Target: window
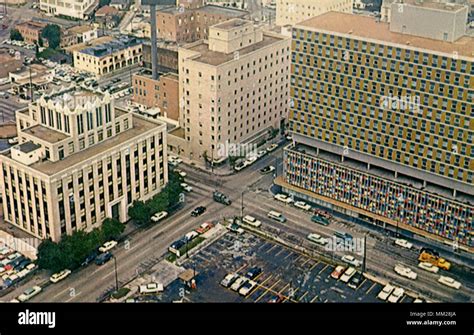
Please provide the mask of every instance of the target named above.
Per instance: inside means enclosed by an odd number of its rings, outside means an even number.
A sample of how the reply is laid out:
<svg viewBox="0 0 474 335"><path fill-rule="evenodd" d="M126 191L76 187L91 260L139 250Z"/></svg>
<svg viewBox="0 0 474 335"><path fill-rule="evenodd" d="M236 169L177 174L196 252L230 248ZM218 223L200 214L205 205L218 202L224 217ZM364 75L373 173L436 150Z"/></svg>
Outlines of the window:
<svg viewBox="0 0 474 335"><path fill-rule="evenodd" d="M82 134L84 130L83 125L83 115L81 114L82 115L77 115L77 124L78 134Z"/></svg>
<svg viewBox="0 0 474 335"><path fill-rule="evenodd" d="M102 125L102 108L100 107L98 108L96 108L96 121L97 127L101 127Z"/></svg>

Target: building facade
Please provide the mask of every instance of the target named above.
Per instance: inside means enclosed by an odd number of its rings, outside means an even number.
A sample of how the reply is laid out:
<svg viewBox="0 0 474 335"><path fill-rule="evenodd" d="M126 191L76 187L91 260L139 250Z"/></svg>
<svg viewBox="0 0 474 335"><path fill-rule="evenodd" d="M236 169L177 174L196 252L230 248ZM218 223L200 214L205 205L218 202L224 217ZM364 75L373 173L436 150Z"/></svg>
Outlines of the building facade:
<svg viewBox="0 0 474 335"><path fill-rule="evenodd" d="M89 47L82 48L73 51L73 57L74 67L79 70L87 71L95 74L99 76L113 73L131 66L136 66L141 64L143 59L142 54L142 42L135 38L131 38L126 36L122 36L111 41L106 42Z"/></svg>
<svg viewBox="0 0 474 335"><path fill-rule="evenodd" d="M158 108L159 112L159 116L179 121L179 78L177 74L171 73L167 73L159 76L158 80L154 80L149 74L136 74L132 76L132 88L133 92L132 101L135 103L148 108Z"/></svg>
<svg viewBox="0 0 474 335"><path fill-rule="evenodd" d="M33 44L37 44L39 40L41 37L42 30L46 27L46 24L44 23L33 21L27 21L16 25L15 28L19 31L23 38L26 43Z"/></svg>
<svg viewBox="0 0 474 335"><path fill-rule="evenodd" d="M184 133L185 139L189 146L187 155L193 160L202 163L204 159L213 157L216 162L228 158L217 149L226 143L243 143L249 141L273 128L280 128L288 113L288 88L290 56L290 38L268 32L263 32L262 28L256 27L248 20L234 19L209 27L209 42L200 41L185 46L179 49L179 65L180 77L179 88L181 113L180 120Z"/></svg>
<svg viewBox="0 0 474 335"><path fill-rule="evenodd" d="M170 7L157 11L157 32L158 38L178 43L187 43L208 38L208 27L215 24L234 18L243 18L248 15L247 11L240 10L232 8L209 5L203 6L195 5L188 7L183 6L179 7Z"/></svg>
<svg viewBox="0 0 474 335"><path fill-rule="evenodd" d="M50 238L56 242L64 235L79 230L89 231L100 226L105 217L113 217L123 222L128 219L127 208L137 199L146 200L159 192L167 182L166 146L165 125L126 112L116 107L110 96L88 91L78 91L73 88L42 97L30 105L28 110L17 112L17 128L19 144L0 154L0 178L2 185L3 210L5 221L41 239Z"/></svg>
<svg viewBox="0 0 474 335"><path fill-rule="evenodd" d="M317 1L309 0L276 0L276 24L280 26L293 25L300 22L330 11L336 11L348 13L352 13L353 5L353 0L321 0Z"/></svg>
<svg viewBox="0 0 474 335"><path fill-rule="evenodd" d="M60 46L63 48L71 46L77 44L82 43L86 43L93 40L98 38L98 29L93 25L79 25L63 30L61 35L61 39Z"/></svg>
<svg viewBox="0 0 474 335"><path fill-rule="evenodd" d="M87 19L91 17L94 11L97 7L100 1L94 0L39 0L39 6L40 10L48 14L55 16L64 16L77 19Z"/></svg>
<svg viewBox="0 0 474 335"><path fill-rule="evenodd" d="M474 169L472 101L474 97L474 39L465 35L453 42L392 32L388 24L367 17L331 12L300 23L293 28L290 125L294 141L284 152L284 179L279 181L287 192L299 194L327 207L340 211L354 218L386 227L401 227L410 232L473 249L474 191Z"/></svg>

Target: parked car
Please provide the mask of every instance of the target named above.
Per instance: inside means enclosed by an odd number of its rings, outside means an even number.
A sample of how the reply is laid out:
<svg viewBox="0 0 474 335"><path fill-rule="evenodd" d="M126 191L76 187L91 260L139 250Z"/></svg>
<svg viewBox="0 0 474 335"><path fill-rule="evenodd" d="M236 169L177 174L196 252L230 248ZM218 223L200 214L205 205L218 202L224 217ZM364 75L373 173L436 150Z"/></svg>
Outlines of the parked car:
<svg viewBox="0 0 474 335"><path fill-rule="evenodd" d="M344 272L346 268L344 266L338 265L333 271L330 276L334 279L339 279L340 277Z"/></svg>
<svg viewBox="0 0 474 335"><path fill-rule="evenodd" d="M260 168L260 173L263 174L268 174L274 171L275 171L275 167L271 165L265 167L261 169Z"/></svg>
<svg viewBox="0 0 474 335"><path fill-rule="evenodd" d="M8 140L8 144L13 145L14 145L18 144L19 140L18 141L18 137L14 137L9 139Z"/></svg>
<svg viewBox="0 0 474 335"><path fill-rule="evenodd" d="M345 241L352 241L353 239L352 235L349 234L345 232L336 231L334 234L334 235L337 239L341 239Z"/></svg>
<svg viewBox="0 0 474 335"><path fill-rule="evenodd" d="M461 283L450 277L444 276L440 276L439 280L437 281L449 287L459 290L461 286Z"/></svg>
<svg viewBox="0 0 474 335"><path fill-rule="evenodd" d="M141 285L139 287L139 293L142 294L149 294L163 292L164 290L163 284L159 283L151 283L147 284Z"/></svg>
<svg viewBox="0 0 474 335"><path fill-rule="evenodd" d="M240 277L236 279L232 285L230 286L231 290L235 291L237 292L248 280L248 278L241 276Z"/></svg>
<svg viewBox="0 0 474 335"><path fill-rule="evenodd" d="M196 232L200 234L203 234L208 231L214 226L213 224L209 222L204 222L206 223L201 224L199 228L196 229Z"/></svg>
<svg viewBox="0 0 474 335"><path fill-rule="evenodd" d="M413 246L414 245L406 240L402 239L396 239L394 243L399 246L407 249L411 249Z"/></svg>
<svg viewBox="0 0 474 335"><path fill-rule="evenodd" d="M100 248L99 246L99 251L103 253L107 252L112 249L117 245L117 241L112 240L105 242Z"/></svg>
<svg viewBox="0 0 474 335"><path fill-rule="evenodd" d="M192 192L193 190L193 188L189 185L186 183L182 183L180 184L183 189L187 192Z"/></svg>
<svg viewBox="0 0 474 335"><path fill-rule="evenodd" d="M383 300L384 302L388 298L395 288L395 287L389 284L385 284L387 285L381 290L377 296L377 298Z"/></svg>
<svg viewBox="0 0 474 335"><path fill-rule="evenodd" d="M388 302L392 303L396 303L400 301L402 298L405 292L403 288L400 288L398 287L394 289L392 293L388 298Z"/></svg>
<svg viewBox="0 0 474 335"><path fill-rule="evenodd" d="M438 267L431 263L425 262L420 262L418 265L418 267L426 271L434 273L438 273L439 269Z"/></svg>
<svg viewBox="0 0 474 335"><path fill-rule="evenodd" d="M257 283L251 280L250 280L244 284L239 290L239 294L243 296L247 296L257 285Z"/></svg>
<svg viewBox="0 0 474 335"><path fill-rule="evenodd" d="M201 215L206 211L206 207L202 206L200 206L196 207L191 213L191 216L196 217Z"/></svg>
<svg viewBox="0 0 474 335"><path fill-rule="evenodd" d="M341 281L345 283L349 283L347 282L354 276L356 272L355 268L351 267L349 267L342 275L340 278Z"/></svg>
<svg viewBox="0 0 474 335"><path fill-rule="evenodd" d="M162 212L155 213L151 218L152 221L154 222L158 222L167 217L168 216L168 212L164 211L160 211Z"/></svg>
<svg viewBox="0 0 474 335"><path fill-rule="evenodd" d="M312 208L311 206L303 201L296 201L294 204L295 207L302 209L306 211L310 211Z"/></svg>
<svg viewBox="0 0 474 335"><path fill-rule="evenodd" d="M344 262L354 266L357 267L361 266L361 261L357 260L354 256L350 255L345 255L343 256L342 256L341 260Z"/></svg>
<svg viewBox="0 0 474 335"><path fill-rule="evenodd" d="M236 223L232 223L229 228L230 231L238 234L242 234L244 233L244 229L240 227L241 226Z"/></svg>
<svg viewBox="0 0 474 335"><path fill-rule="evenodd" d="M178 256L178 257L182 256L180 254L180 249L187 244L186 243L183 239L181 239L174 242L169 246L168 250L172 253Z"/></svg>
<svg viewBox="0 0 474 335"><path fill-rule="evenodd" d="M248 166L247 160L246 162L245 160L239 163L234 166L234 170L239 171L240 171L246 167Z"/></svg>
<svg viewBox="0 0 474 335"><path fill-rule="evenodd" d="M322 216L316 214L311 217L311 221L312 221L319 224L326 226L330 224L330 221L326 218Z"/></svg>
<svg viewBox="0 0 474 335"><path fill-rule="evenodd" d="M259 150L257 153L257 158L261 158L267 154L268 153L267 151L263 149L264 150Z"/></svg>
<svg viewBox="0 0 474 335"><path fill-rule="evenodd" d="M98 252L94 252L92 253L86 257L84 261L81 264L81 266L86 266L90 263L95 260L98 254L96 253Z"/></svg>
<svg viewBox="0 0 474 335"><path fill-rule="evenodd" d="M318 234L314 233L311 233L307 235L307 239L310 240L310 241L320 245L325 245L329 242L327 238L325 238Z"/></svg>
<svg viewBox="0 0 474 335"><path fill-rule="evenodd" d="M50 277L50 281L53 283L56 283L64 279L71 274L71 270L67 269L66 269L54 274Z"/></svg>
<svg viewBox="0 0 474 335"><path fill-rule="evenodd" d="M280 303L284 301L282 300L284 300L282 296L278 294L279 295L275 295L270 298L268 302L271 303Z"/></svg>
<svg viewBox="0 0 474 335"><path fill-rule="evenodd" d="M262 273L262 269L259 267L253 267L249 269L245 276L250 279L254 279L259 275Z"/></svg>
<svg viewBox="0 0 474 335"><path fill-rule="evenodd" d="M278 145L276 144L271 144L266 150L268 151L266 152L271 152L277 149L278 147Z"/></svg>
<svg viewBox="0 0 474 335"><path fill-rule="evenodd" d="M239 275L235 273L228 273L220 283L223 286L227 288L231 286L239 277Z"/></svg>
<svg viewBox="0 0 474 335"><path fill-rule="evenodd" d="M260 220L258 220L252 216L250 215L245 215L242 220L243 222L256 228L259 228L262 224Z"/></svg>
<svg viewBox="0 0 474 335"><path fill-rule="evenodd" d="M363 275L359 272L357 272L350 280L348 284L349 287L355 290L356 289L360 286L364 279Z"/></svg>
<svg viewBox="0 0 474 335"><path fill-rule="evenodd" d="M213 194L213 200L217 202L228 206L232 204L232 202L228 196L223 193L218 191L214 191Z"/></svg>
<svg viewBox="0 0 474 335"><path fill-rule="evenodd" d="M279 201L283 202L287 204L289 204L293 203L293 199L287 195L279 193L281 194L275 194L274 199L275 199Z"/></svg>
<svg viewBox="0 0 474 335"><path fill-rule="evenodd" d="M267 216L270 218L280 222L280 223L284 223L288 220L280 213L272 210L267 213Z"/></svg>
<svg viewBox="0 0 474 335"><path fill-rule="evenodd" d="M189 242L198 236L199 236L198 232L194 231L193 231L186 233L183 240L186 242Z"/></svg>
<svg viewBox="0 0 474 335"><path fill-rule="evenodd" d="M174 172L178 173L180 177L181 176L183 178L187 176L187 173L179 169L175 169Z"/></svg>
<svg viewBox="0 0 474 335"><path fill-rule="evenodd" d="M109 252L104 252L96 257L95 261L96 265L102 265L106 263L112 258L112 254Z"/></svg>
<svg viewBox="0 0 474 335"><path fill-rule="evenodd" d="M42 291L41 287L37 286L35 286L33 287L28 289L23 292L17 299L21 302L25 302L29 300L38 294Z"/></svg>
<svg viewBox="0 0 474 335"><path fill-rule="evenodd" d="M411 269L400 264L398 264L394 267L394 271L401 276L412 280L416 280L417 278L417 274L412 270Z"/></svg>

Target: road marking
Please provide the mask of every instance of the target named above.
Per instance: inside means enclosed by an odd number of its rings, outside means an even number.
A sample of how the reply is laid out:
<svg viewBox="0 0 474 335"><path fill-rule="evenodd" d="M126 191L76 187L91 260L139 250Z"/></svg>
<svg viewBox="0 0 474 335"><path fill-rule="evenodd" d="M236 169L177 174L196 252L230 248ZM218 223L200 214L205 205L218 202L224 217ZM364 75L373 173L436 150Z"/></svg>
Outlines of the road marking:
<svg viewBox="0 0 474 335"><path fill-rule="evenodd" d="M318 275L320 275L329 265L330 264L326 264L326 266L318 272Z"/></svg>
<svg viewBox="0 0 474 335"><path fill-rule="evenodd" d="M308 291L307 291L297 300L300 301L308 294Z"/></svg>
<svg viewBox="0 0 474 335"><path fill-rule="evenodd" d="M281 294L281 292L283 292L286 288L290 286L289 282L288 284L287 284L277 293Z"/></svg>
<svg viewBox="0 0 474 335"><path fill-rule="evenodd" d="M246 263L243 265L234 272L237 273L249 265Z"/></svg>
<svg viewBox="0 0 474 335"><path fill-rule="evenodd" d="M307 258L301 265L301 267L302 267L311 260L311 258Z"/></svg>
<svg viewBox="0 0 474 335"><path fill-rule="evenodd" d="M310 268L310 271L314 269L317 265L321 263L322 262L318 261Z"/></svg>
<svg viewBox="0 0 474 335"><path fill-rule="evenodd" d="M377 283L375 281L372 286L366 291L366 295L368 295L371 290L375 287Z"/></svg>
<svg viewBox="0 0 474 335"><path fill-rule="evenodd" d="M285 257L284 258L285 260L289 257L293 255L294 255L294 251L293 253L290 249L290 253Z"/></svg>
<svg viewBox="0 0 474 335"><path fill-rule="evenodd" d="M75 295L70 297L69 299L65 300L65 302L68 302L77 297L81 294L81 292L77 292Z"/></svg>
<svg viewBox="0 0 474 335"><path fill-rule="evenodd" d="M273 244L273 246L267 250L266 249L265 253L269 253L270 251L271 250L278 246L278 244Z"/></svg>
<svg viewBox="0 0 474 335"><path fill-rule="evenodd" d="M274 256L277 256L283 252L287 250L283 247L282 248L279 252L278 251L275 255L274 253Z"/></svg>
<svg viewBox="0 0 474 335"><path fill-rule="evenodd" d="M309 302L312 303L318 298L318 295L313 296L315 297Z"/></svg>
<svg viewBox="0 0 474 335"><path fill-rule="evenodd" d="M365 277L363 281L356 289L356 291L363 286L363 285L367 279Z"/></svg>

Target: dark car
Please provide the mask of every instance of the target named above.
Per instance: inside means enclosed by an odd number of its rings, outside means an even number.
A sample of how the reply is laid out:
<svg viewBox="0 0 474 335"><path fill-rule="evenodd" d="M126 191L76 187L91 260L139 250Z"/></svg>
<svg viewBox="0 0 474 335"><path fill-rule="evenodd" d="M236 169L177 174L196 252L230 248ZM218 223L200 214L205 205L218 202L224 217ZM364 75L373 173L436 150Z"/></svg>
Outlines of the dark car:
<svg viewBox="0 0 474 335"><path fill-rule="evenodd" d="M349 234L345 232L336 231L334 234L335 237L343 240L352 241L353 238L352 235Z"/></svg>
<svg viewBox="0 0 474 335"><path fill-rule="evenodd" d="M15 266L15 268L18 272L19 271L23 270L26 266L30 264L32 262L28 259L25 259L20 262L19 262L17 266Z"/></svg>
<svg viewBox="0 0 474 335"><path fill-rule="evenodd" d="M251 280L255 278L261 273L262 273L262 269L258 267L254 267L250 269L249 269L246 275L245 276Z"/></svg>
<svg viewBox="0 0 474 335"><path fill-rule="evenodd" d="M206 207L202 206L200 206L196 208L191 212L191 216L196 217L202 214L206 211Z"/></svg>
<svg viewBox="0 0 474 335"><path fill-rule="evenodd" d="M357 289L361 284L363 280L363 278L362 274L358 272L351 278L348 284L348 286L352 288L353 289Z"/></svg>
<svg viewBox="0 0 474 335"><path fill-rule="evenodd" d="M112 254L109 252L105 252L107 253L103 253L96 257L95 262L98 265L102 265L106 263L112 258Z"/></svg>
<svg viewBox="0 0 474 335"><path fill-rule="evenodd" d="M9 263L13 268L17 268L19 265L20 264L26 260L28 260L23 256L19 256Z"/></svg>
<svg viewBox="0 0 474 335"><path fill-rule="evenodd" d="M317 214L311 217L311 221L312 221L319 224L326 226L330 224L330 221L326 218Z"/></svg>
<svg viewBox="0 0 474 335"><path fill-rule="evenodd" d="M95 251L88 256L86 258L81 264L81 266L86 266L90 263L95 260L97 256L97 252Z"/></svg>
<svg viewBox="0 0 474 335"><path fill-rule="evenodd" d="M268 302L271 303L279 303L283 302L283 297L280 295L274 295L274 296L270 298Z"/></svg>

